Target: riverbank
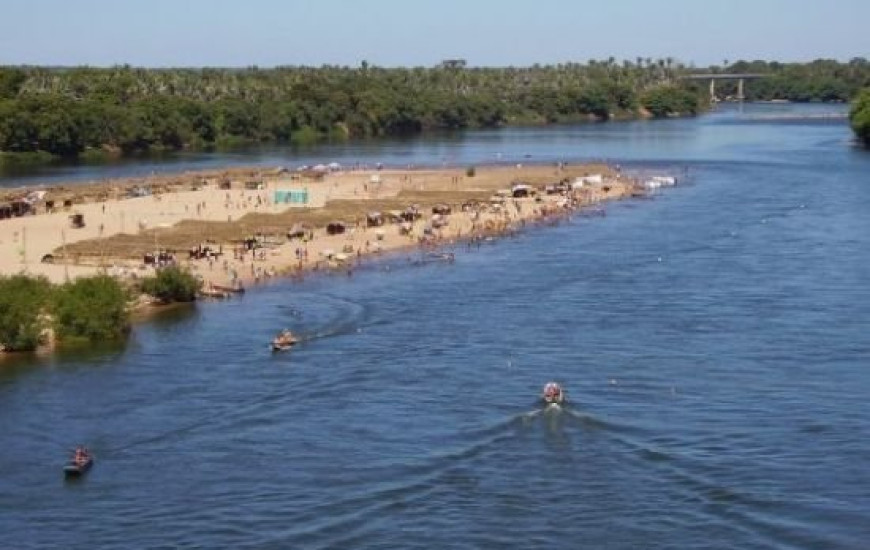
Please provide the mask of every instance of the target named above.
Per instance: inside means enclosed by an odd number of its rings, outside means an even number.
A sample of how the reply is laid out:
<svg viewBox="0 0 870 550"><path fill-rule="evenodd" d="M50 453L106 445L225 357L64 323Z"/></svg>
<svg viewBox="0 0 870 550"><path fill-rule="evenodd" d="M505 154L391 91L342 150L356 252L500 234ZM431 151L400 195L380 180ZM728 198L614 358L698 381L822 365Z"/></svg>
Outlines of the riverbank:
<svg viewBox="0 0 870 550"><path fill-rule="evenodd" d="M6 192L0 197L12 202L32 198L31 206L37 214L0 220L0 274L27 273L44 275L54 282L104 271L123 279L137 279L152 274L161 253L194 271L207 285L249 284L265 278L323 269L352 269L354 261L364 256L415 246L429 247L459 239L474 239L501 234L527 221L641 193L638 183L608 166L597 164L530 166L518 165L460 169L378 170L365 169L294 172L248 168L128 179L85 185L60 185L36 190L24 188ZM528 186L526 191L516 191L516 185ZM588 183L570 186L585 177Z"/></svg>

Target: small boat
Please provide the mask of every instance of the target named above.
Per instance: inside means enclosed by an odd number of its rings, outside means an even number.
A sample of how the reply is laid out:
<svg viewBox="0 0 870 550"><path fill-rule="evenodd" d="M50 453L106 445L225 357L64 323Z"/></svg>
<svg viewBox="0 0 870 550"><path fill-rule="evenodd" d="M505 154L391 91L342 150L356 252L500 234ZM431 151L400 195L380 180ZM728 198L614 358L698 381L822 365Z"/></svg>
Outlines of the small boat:
<svg viewBox="0 0 870 550"><path fill-rule="evenodd" d="M549 382L543 387L542 397L543 401L549 406L559 406L563 404L565 399L565 393L557 382Z"/></svg>
<svg viewBox="0 0 870 550"><path fill-rule="evenodd" d="M211 287L215 290L226 293L231 293L240 294L245 293L245 288L241 285L235 286L213 285Z"/></svg>
<svg viewBox="0 0 870 550"><path fill-rule="evenodd" d="M229 293L225 291L219 290L212 288L204 288L199 291L199 295L206 298L214 298L221 299L229 297Z"/></svg>
<svg viewBox="0 0 870 550"><path fill-rule="evenodd" d="M285 329L274 338L271 345L273 351L286 351L293 347L298 341L291 331L287 329Z"/></svg>
<svg viewBox="0 0 870 550"><path fill-rule="evenodd" d="M93 464L94 460L93 456L89 453L87 449L83 447L79 447L75 451L73 458L65 465L63 470L65 477L69 478L80 477L89 471Z"/></svg>

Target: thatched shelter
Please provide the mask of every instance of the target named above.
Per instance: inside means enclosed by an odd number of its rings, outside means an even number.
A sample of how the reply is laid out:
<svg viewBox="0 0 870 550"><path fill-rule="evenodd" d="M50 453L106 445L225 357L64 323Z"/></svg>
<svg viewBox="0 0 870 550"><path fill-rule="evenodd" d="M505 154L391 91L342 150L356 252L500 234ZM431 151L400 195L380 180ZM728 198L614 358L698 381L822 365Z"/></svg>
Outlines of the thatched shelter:
<svg viewBox="0 0 870 550"><path fill-rule="evenodd" d="M333 235L342 234L346 232L347 227L345 223L340 221L334 221L327 224L326 229L328 235Z"/></svg>
<svg viewBox="0 0 870 550"><path fill-rule="evenodd" d="M449 215L452 211L451 207L446 204L441 203L433 206L432 211L433 214L444 215Z"/></svg>

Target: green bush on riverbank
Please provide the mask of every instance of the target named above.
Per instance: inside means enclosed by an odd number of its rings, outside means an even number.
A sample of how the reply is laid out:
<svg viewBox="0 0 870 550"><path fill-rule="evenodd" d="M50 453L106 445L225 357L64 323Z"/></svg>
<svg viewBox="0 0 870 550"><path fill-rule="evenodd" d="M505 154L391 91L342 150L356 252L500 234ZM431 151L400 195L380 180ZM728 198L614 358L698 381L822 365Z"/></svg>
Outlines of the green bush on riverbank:
<svg viewBox="0 0 870 550"><path fill-rule="evenodd" d="M853 129L856 135L866 146L870 146L870 87L863 90L854 103L850 112L850 121Z"/></svg>
<svg viewBox="0 0 870 550"><path fill-rule="evenodd" d="M642 98L642 104L650 113L653 117L660 118L675 115L695 115L700 109L699 101L696 95L676 87L661 87L648 91Z"/></svg>
<svg viewBox="0 0 870 550"><path fill-rule="evenodd" d="M36 349L40 344L49 325L44 313L50 301L52 289L51 285L45 277L34 277L23 275L15 275L10 277L0 276L0 347L13 351Z"/></svg>
<svg viewBox="0 0 870 550"><path fill-rule="evenodd" d="M142 281L141 290L165 303L176 302L189 302L194 301L202 283L188 270L173 266L159 269L154 277L148 277Z"/></svg>
<svg viewBox="0 0 870 550"><path fill-rule="evenodd" d="M120 338L129 329L128 294L118 281L108 276L84 277L63 285L54 286L45 278L26 275L15 275L10 277L0 276L0 345L8 351L31 351L46 343L52 332L58 342L90 341L94 342Z"/></svg>
<svg viewBox="0 0 870 550"><path fill-rule="evenodd" d="M115 278L104 275L89 277L83 277L55 288L51 311L56 327L58 340L78 340L95 341L116 339L124 335L129 328L128 293Z"/></svg>

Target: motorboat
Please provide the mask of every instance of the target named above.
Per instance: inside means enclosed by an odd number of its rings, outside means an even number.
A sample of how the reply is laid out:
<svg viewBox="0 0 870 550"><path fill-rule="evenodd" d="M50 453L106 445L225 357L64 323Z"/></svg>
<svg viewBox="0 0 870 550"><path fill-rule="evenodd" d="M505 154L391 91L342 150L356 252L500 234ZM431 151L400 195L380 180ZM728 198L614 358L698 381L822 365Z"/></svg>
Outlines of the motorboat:
<svg viewBox="0 0 870 550"><path fill-rule="evenodd" d="M64 475L68 478L80 477L90 470L95 459L85 447L78 447L74 452L74 454L70 461L64 466Z"/></svg>
<svg viewBox="0 0 870 550"><path fill-rule="evenodd" d="M563 404L565 400L565 393L559 384L555 382L548 382L544 387L542 393L542 400L548 405L554 405L558 406Z"/></svg>
<svg viewBox="0 0 870 550"><path fill-rule="evenodd" d="M295 345L298 341L295 335L288 329L284 329L272 340L271 346L273 351L284 351L288 350Z"/></svg>

